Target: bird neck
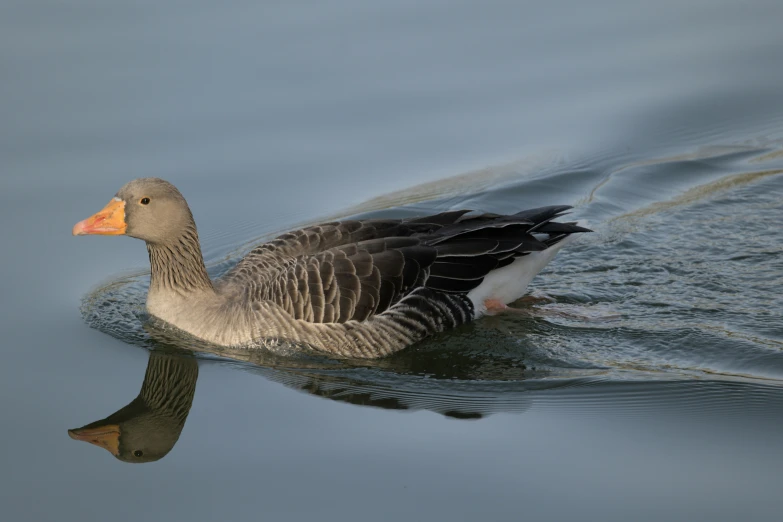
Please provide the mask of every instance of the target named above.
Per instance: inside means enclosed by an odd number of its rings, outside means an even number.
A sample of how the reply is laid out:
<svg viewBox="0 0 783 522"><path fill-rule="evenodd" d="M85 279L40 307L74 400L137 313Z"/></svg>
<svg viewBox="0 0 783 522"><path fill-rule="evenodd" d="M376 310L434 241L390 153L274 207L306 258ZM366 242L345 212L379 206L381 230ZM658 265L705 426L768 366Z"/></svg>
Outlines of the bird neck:
<svg viewBox="0 0 783 522"><path fill-rule="evenodd" d="M175 240L164 243L147 243L151 269L150 294L178 294L184 296L201 292L214 292L213 287L204 263L196 227L192 226L186 228L180 236Z"/></svg>
<svg viewBox="0 0 783 522"><path fill-rule="evenodd" d="M152 410L166 414L177 420L178 425L182 426L189 413L195 392L198 375L198 365L194 358L166 355L153 352L150 356L143 384L137 400L140 399Z"/></svg>
<svg viewBox="0 0 783 522"><path fill-rule="evenodd" d="M149 424L149 418L166 418L174 427L176 437L184 425L192 405L198 377L198 366L195 358L151 352L141 390L136 398L122 408L105 418L86 425L85 428L126 423L134 419L147 419L146 424Z"/></svg>

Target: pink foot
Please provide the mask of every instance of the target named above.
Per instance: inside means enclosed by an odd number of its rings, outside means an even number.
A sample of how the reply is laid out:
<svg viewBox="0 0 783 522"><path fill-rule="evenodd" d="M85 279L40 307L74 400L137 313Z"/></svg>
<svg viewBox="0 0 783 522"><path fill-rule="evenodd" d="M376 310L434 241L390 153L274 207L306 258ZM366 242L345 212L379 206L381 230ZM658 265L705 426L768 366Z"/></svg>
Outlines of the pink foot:
<svg viewBox="0 0 783 522"><path fill-rule="evenodd" d="M486 315L497 315L503 313L508 313L527 314L527 312L518 308L510 307L505 304L501 301L496 299L484 299L484 305L486 309Z"/></svg>
<svg viewBox="0 0 783 522"><path fill-rule="evenodd" d="M489 315L495 315L507 311L509 307L505 304L499 300L495 299L484 299L484 305L486 309L486 313Z"/></svg>

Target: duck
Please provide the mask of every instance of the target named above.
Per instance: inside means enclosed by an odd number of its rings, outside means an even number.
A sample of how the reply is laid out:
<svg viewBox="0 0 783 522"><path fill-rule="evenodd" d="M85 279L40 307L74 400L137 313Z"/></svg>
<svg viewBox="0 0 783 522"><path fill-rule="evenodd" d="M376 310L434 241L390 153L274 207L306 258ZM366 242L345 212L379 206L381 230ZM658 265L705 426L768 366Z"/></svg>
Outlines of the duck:
<svg viewBox="0 0 783 522"><path fill-rule="evenodd" d="M543 206L507 215L456 210L403 219L348 219L322 223L289 232L251 249L232 269L214 280L208 276L193 215L183 195L173 184L158 178L139 178L126 183L102 210L73 226L72 235L126 235L146 242L151 271L146 307L150 316L203 341L220 346L275 349L295 347L338 358L372 359L391 355L433 335L485 316L504 312L525 293L530 282L576 234L591 231L573 222L554 221L573 207L566 205Z"/></svg>

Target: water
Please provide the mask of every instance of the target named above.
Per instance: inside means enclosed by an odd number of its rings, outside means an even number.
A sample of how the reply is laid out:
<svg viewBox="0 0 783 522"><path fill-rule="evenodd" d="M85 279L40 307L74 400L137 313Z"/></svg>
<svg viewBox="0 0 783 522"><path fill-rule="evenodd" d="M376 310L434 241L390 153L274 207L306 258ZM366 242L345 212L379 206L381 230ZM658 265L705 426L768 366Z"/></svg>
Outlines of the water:
<svg viewBox="0 0 783 522"><path fill-rule="evenodd" d="M783 109L779 2L549 3L398 2L373 5L345 0L337 3L180 3L6 2L0 9L0 159L1 320L0 411L3 415L0 508L4 520L185 520L283 520L515 519L660 520L777 520L782 471L783 342L781 288L783 269ZM532 286L538 301L519 304L525 313L485 319L383 360L360 363L203 350L196 358L176 350L183 344L141 327L147 253L140 242L124 238L71 238L72 224L101 208L129 178L162 176L179 186L194 210L211 273L223 273L254 243L301 224L344 216L402 216L462 207L506 213L522 207L566 203L596 231L564 250ZM186 422L167 455L153 463L129 467L98 448L69 439L66 430L106 417L134 399L148 368L163 360L198 384Z"/></svg>

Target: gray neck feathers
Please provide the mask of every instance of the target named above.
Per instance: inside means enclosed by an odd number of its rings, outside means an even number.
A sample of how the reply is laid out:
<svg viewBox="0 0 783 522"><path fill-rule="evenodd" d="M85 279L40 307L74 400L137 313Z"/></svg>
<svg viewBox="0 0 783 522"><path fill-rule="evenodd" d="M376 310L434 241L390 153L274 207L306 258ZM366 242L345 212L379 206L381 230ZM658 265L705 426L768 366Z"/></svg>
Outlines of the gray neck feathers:
<svg viewBox="0 0 783 522"><path fill-rule="evenodd" d="M87 425L89 427L100 425L118 423L126 423L133 420L148 419L141 424L149 423L149 418L161 418L171 420L174 427L173 433L176 438L184 425L193 401L198 375L197 361L193 359L151 352L142 388L137 397L127 405L104 419Z"/></svg>
<svg viewBox="0 0 783 522"><path fill-rule="evenodd" d="M195 226L188 226L177 239L163 243L147 243L151 269L151 278L150 291L186 293L214 290L205 267Z"/></svg>
<svg viewBox="0 0 783 522"><path fill-rule="evenodd" d="M138 397L153 411L170 417L176 420L181 429L188 415L194 397L198 375L198 368L196 359L151 353L143 384Z"/></svg>

